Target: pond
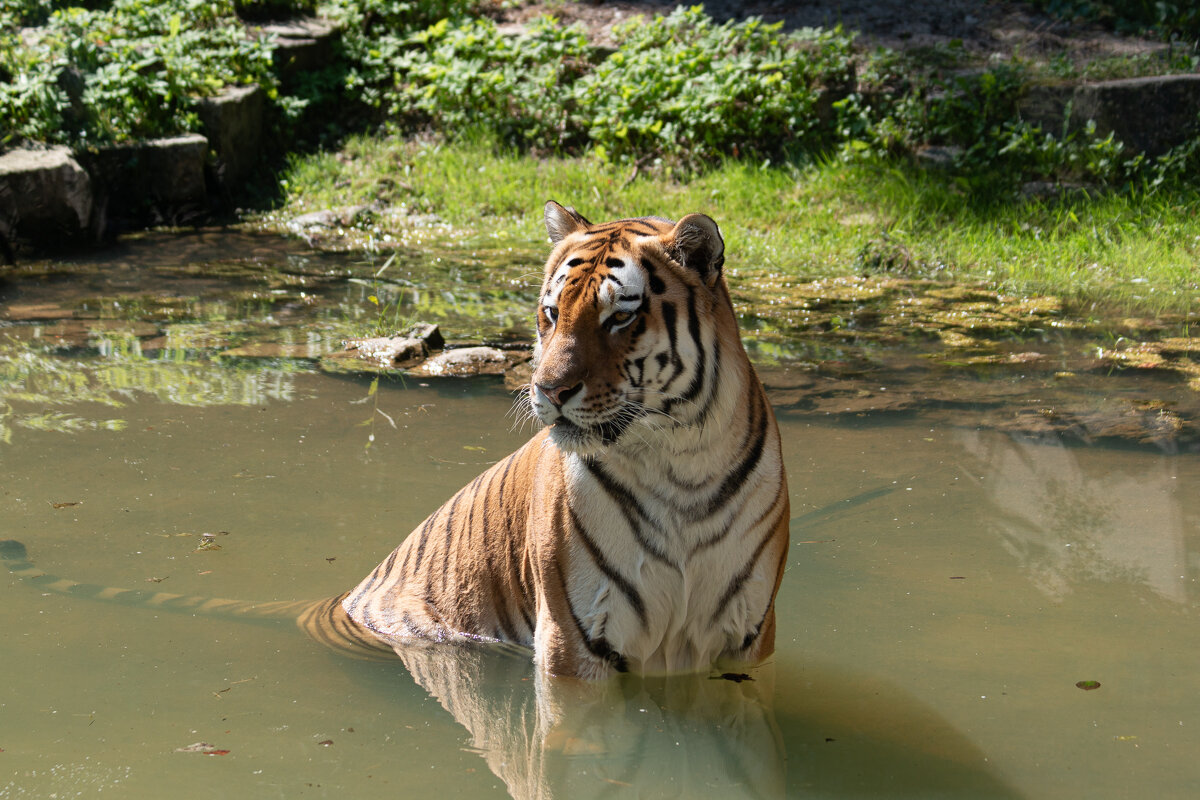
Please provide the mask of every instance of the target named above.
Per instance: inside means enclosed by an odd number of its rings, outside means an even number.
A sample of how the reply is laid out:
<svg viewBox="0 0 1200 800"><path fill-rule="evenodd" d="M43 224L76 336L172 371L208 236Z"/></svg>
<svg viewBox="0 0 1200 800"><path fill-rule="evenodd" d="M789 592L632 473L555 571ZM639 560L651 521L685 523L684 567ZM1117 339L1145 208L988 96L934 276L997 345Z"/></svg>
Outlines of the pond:
<svg viewBox="0 0 1200 800"><path fill-rule="evenodd" d="M793 516L776 655L742 682L710 676L615 681L587 690L539 681L523 654L435 649L385 663L348 659L325 651L288 624L260 625L69 595L2 573L0 798L110 795L131 798L432 796L477 797L1183 797L1200 785L1200 627L1200 457L1189 434L1195 400L1186 375L1149 370L1107 375L1079 369L1081 344L1070 336L999 344L994 353L1040 352L1053 364L1039 371L1006 358L948 373L938 340L860 343L817 337L748 336L780 414ZM385 260L316 255L277 240L222 233L138 240L91 259L10 270L0 302L0 538L22 540L39 570L102 586L245 599L316 599L349 589L448 495L530 436L501 378L421 379L321 371L321 358L379 316L371 296L403 297L403 313L441 322L451 340L520 341L537 281L537 256L500 248L426 254L375 275ZM1040 410L1052 405L1081 426L1073 435ZM1109 419L1135 420L1124 439L1103 427Z"/></svg>

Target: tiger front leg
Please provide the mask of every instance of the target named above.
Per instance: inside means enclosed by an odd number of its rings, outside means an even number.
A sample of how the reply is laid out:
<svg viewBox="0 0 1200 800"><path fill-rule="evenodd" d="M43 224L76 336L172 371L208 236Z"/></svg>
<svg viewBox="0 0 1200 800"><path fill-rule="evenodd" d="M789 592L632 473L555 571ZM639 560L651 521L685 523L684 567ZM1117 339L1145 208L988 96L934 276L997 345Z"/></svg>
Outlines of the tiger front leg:
<svg viewBox="0 0 1200 800"><path fill-rule="evenodd" d="M620 672L628 671L626 660L603 639L593 641L588 639L571 609L565 593L557 597L542 596L539 600L534 646L534 661L539 670L548 676L573 677L589 681L602 680Z"/></svg>

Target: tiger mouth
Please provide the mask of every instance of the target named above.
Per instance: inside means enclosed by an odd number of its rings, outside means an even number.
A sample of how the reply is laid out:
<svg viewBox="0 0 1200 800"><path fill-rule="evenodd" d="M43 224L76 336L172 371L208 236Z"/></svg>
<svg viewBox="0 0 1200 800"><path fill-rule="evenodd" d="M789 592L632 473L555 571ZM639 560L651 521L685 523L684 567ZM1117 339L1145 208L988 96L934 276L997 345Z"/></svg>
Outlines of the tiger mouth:
<svg viewBox="0 0 1200 800"><path fill-rule="evenodd" d="M589 426L582 426L561 415L550 427L556 440L561 445L580 447L615 444L629 426L632 420L612 420Z"/></svg>

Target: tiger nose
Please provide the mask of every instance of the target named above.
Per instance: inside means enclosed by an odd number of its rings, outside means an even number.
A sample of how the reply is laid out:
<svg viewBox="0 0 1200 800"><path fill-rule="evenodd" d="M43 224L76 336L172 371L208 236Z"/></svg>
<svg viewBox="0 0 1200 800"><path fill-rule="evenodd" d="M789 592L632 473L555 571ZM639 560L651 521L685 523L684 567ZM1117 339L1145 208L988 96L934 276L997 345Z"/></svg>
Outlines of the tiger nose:
<svg viewBox="0 0 1200 800"><path fill-rule="evenodd" d="M541 384L536 384L537 388L556 408L560 408L565 403L581 389L583 385L581 381L571 386L565 385L548 386Z"/></svg>

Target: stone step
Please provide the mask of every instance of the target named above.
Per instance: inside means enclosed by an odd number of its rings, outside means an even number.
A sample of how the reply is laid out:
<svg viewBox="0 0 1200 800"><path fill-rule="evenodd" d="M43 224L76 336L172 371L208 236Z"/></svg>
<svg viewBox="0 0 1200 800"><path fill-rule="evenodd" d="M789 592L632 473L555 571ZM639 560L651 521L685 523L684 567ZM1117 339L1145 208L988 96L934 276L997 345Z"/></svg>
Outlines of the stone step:
<svg viewBox="0 0 1200 800"><path fill-rule="evenodd" d="M92 228L93 204L92 183L89 174L75 159L68 148L59 146L43 150L16 150L0 155L0 255L5 261L13 262L16 251L26 244L32 243L39 247L66 246L87 242Z"/></svg>
<svg viewBox="0 0 1200 800"><path fill-rule="evenodd" d="M1072 85L1030 87L1019 108L1022 118L1056 136L1080 132L1092 119L1100 136L1111 134L1126 145L1126 152L1143 152L1149 155L1160 155L1200 133L1200 74L1183 74L1080 83Z"/></svg>
<svg viewBox="0 0 1200 800"><path fill-rule="evenodd" d="M93 221L96 233L105 234L154 225L189 223L201 218L209 212L205 173L205 165L209 147L209 140L201 134L184 134L179 136L89 149L77 153L76 157L90 175L94 206Z"/></svg>

